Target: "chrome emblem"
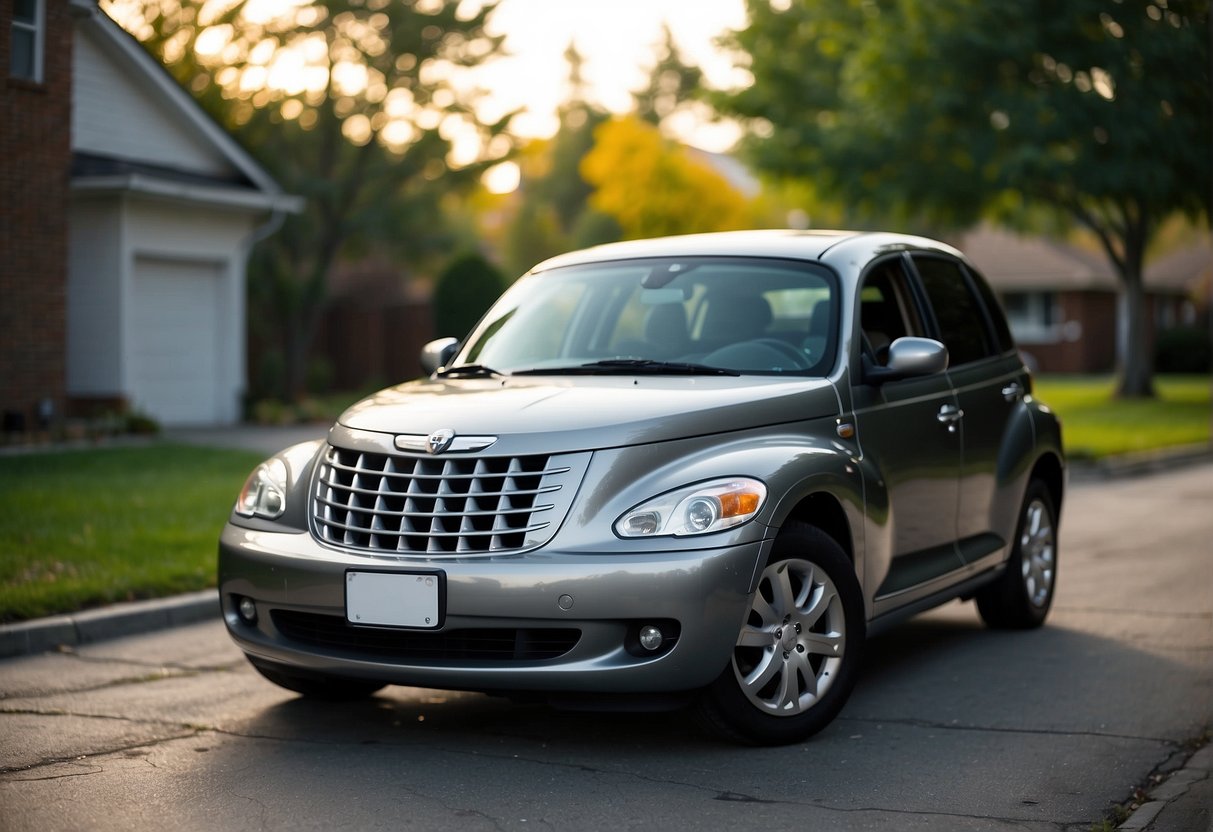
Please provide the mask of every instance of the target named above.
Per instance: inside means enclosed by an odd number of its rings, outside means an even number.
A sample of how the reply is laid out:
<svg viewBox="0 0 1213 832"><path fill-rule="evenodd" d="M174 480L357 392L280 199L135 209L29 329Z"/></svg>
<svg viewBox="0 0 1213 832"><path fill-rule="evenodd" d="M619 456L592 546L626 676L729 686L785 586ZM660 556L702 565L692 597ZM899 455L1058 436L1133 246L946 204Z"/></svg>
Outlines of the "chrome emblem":
<svg viewBox="0 0 1213 832"><path fill-rule="evenodd" d="M450 429L439 429L429 434L426 438L426 449L429 454L433 455L437 455L442 453L449 449L455 438L455 432Z"/></svg>

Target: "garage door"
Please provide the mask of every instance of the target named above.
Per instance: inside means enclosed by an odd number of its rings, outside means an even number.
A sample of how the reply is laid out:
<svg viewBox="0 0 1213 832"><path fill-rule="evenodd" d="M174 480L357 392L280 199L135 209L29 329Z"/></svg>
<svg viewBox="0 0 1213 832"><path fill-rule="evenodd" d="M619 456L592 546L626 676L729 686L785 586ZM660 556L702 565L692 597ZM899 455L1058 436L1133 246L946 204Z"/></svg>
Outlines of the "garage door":
<svg viewBox="0 0 1213 832"><path fill-rule="evenodd" d="M133 338L131 387L133 404L165 425L212 424L221 420L223 411L221 375L223 347L223 322L220 310L222 271L218 264L139 258L135 263L133 310L130 332Z"/></svg>

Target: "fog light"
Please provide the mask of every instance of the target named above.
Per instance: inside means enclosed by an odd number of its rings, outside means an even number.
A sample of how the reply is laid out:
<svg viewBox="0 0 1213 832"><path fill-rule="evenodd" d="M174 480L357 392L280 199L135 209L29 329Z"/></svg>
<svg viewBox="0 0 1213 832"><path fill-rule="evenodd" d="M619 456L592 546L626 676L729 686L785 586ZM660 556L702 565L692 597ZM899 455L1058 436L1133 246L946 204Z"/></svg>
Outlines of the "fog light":
<svg viewBox="0 0 1213 832"><path fill-rule="evenodd" d="M251 624L255 623L257 619L257 609L255 603L251 597L241 597L238 603L238 612L240 616L246 623Z"/></svg>
<svg viewBox="0 0 1213 832"><path fill-rule="evenodd" d="M660 648L664 640L664 637L660 629L652 625L644 625L639 632L639 642L642 647L649 651L655 651Z"/></svg>

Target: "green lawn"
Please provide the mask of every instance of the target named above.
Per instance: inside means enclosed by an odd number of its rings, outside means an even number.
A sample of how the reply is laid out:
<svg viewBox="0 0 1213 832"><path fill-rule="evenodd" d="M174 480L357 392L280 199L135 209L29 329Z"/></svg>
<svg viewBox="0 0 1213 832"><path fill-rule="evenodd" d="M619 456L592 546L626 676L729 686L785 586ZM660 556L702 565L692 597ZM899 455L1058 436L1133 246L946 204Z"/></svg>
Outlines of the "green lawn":
<svg viewBox="0 0 1213 832"><path fill-rule="evenodd" d="M52 452L0 457L0 621L8 622L120 601L163 596L215 585L217 538L245 477L260 460L259 454L160 444L144 447Z"/></svg>
<svg viewBox="0 0 1213 832"><path fill-rule="evenodd" d="M1045 376L1035 381L1035 395L1058 413L1063 422L1063 437L1070 460L1093 459L1166 447L1210 443L1210 406L1211 379L1204 376L1156 376L1157 399L1151 400L1116 400L1113 395L1114 380L1106 376Z"/></svg>

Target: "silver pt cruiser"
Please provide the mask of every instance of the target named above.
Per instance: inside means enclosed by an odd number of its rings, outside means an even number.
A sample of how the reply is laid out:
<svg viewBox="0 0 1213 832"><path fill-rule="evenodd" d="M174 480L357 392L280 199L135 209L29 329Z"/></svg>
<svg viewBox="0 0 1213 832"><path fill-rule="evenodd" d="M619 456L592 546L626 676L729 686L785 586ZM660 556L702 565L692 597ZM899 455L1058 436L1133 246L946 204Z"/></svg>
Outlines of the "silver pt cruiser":
<svg viewBox="0 0 1213 832"><path fill-rule="evenodd" d="M219 584L227 628L257 670L277 685L308 696L338 700L366 696L389 684L543 696L554 703L584 706L603 699L639 707L695 706L708 723L734 739L763 745L801 741L836 717L853 687L866 637L908 616L956 598L972 599L989 626L1027 629L1043 623L1054 595L1065 466L1058 419L1032 396L1031 383L992 291L958 251L932 240L885 233L768 231L690 236L607 245L554 258L536 267L508 289L463 342L442 338L422 352L429 377L387 389L349 408L321 441L292 446L255 469L240 496L220 541Z"/></svg>

